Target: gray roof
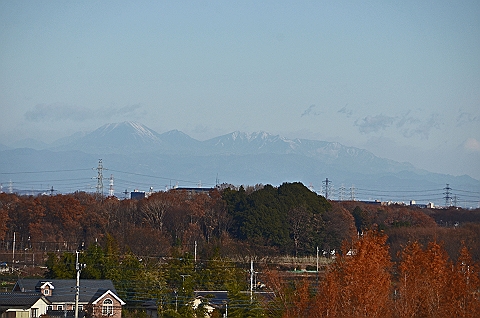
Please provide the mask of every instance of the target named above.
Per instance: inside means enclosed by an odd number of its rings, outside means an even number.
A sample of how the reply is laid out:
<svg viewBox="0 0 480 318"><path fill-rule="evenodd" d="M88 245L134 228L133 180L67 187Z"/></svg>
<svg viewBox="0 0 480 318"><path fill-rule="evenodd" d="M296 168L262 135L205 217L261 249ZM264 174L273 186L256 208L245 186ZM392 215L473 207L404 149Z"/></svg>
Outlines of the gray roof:
<svg viewBox="0 0 480 318"><path fill-rule="evenodd" d="M197 298L199 297L208 299L209 304L214 305L223 305L228 302L228 291L194 291L195 297Z"/></svg>
<svg viewBox="0 0 480 318"><path fill-rule="evenodd" d="M76 279L19 279L15 285L13 290L15 291L27 293L36 293L40 292L40 288L44 283L49 282L54 288L50 296L46 296L52 303L61 302L73 302L75 297L75 293ZM80 302L85 303L91 303L97 299L109 290L118 296L114 286L111 280L84 280L80 280Z"/></svg>
<svg viewBox="0 0 480 318"><path fill-rule="evenodd" d="M38 300L42 298L45 302L45 303L50 304L49 300L45 299L45 297L37 293L22 293L10 292L8 293L0 293L0 307L9 307L22 308L27 309L34 305Z"/></svg>

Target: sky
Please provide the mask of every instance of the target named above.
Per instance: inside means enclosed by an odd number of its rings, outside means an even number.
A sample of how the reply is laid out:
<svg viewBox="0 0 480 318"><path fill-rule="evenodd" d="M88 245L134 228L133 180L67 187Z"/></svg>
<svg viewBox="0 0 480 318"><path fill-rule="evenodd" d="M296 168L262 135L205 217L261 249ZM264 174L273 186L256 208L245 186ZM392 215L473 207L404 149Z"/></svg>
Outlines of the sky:
<svg viewBox="0 0 480 318"><path fill-rule="evenodd" d="M48 143L80 131L89 132L107 123L137 121L160 133L177 128L199 141L236 131L251 132L264 131L290 138L304 138L339 142L345 145L366 149L378 156L412 164L429 171L455 175L467 174L480 180L480 1L461 1L201 1L0 1L0 144L13 145L20 140L31 138Z"/></svg>

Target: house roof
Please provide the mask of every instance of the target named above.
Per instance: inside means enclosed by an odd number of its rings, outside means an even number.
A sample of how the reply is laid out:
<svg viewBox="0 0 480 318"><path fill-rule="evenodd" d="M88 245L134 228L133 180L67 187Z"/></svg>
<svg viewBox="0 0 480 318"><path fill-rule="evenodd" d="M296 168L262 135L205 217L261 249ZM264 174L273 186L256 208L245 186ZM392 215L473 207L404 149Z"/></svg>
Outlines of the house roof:
<svg viewBox="0 0 480 318"><path fill-rule="evenodd" d="M122 300L114 293L110 290L108 290L101 295L95 298L97 299L91 303L96 304L97 304L99 300L105 296L110 295L114 298L122 304L120 305L125 305L125 301L124 303L123 300Z"/></svg>
<svg viewBox="0 0 480 318"><path fill-rule="evenodd" d="M46 304L50 304L50 301L43 296L37 293L25 293L9 292L7 293L0 293L0 307L9 307L22 308L27 309L34 305L41 298Z"/></svg>
<svg viewBox="0 0 480 318"><path fill-rule="evenodd" d="M195 297L196 298L206 298L210 304L220 306L228 302L228 292L226 291L194 291Z"/></svg>
<svg viewBox="0 0 480 318"><path fill-rule="evenodd" d="M53 303L60 302L73 302L76 288L76 279L45 279L41 280L35 279L19 279L16 283L13 290L26 293L37 293L41 291L41 287L47 283L55 288L47 298ZM116 295L117 293L111 280L84 280L80 280L80 286L79 301L82 303L91 303L109 291L119 300L123 303L120 298Z"/></svg>

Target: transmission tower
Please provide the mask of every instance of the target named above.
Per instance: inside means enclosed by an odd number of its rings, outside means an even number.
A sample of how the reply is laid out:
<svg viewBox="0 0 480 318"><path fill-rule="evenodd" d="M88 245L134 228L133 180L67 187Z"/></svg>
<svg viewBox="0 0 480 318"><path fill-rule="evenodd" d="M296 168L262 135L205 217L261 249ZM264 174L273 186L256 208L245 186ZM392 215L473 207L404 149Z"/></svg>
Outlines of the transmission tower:
<svg viewBox="0 0 480 318"><path fill-rule="evenodd" d="M342 184L340 188L339 189L339 201L343 201L345 198L345 188L343 184Z"/></svg>
<svg viewBox="0 0 480 318"><path fill-rule="evenodd" d="M329 191L331 187L330 185L331 183L327 177L326 180L321 182L324 184L324 190L325 198L328 199L329 193Z"/></svg>
<svg viewBox="0 0 480 318"><path fill-rule="evenodd" d="M353 184L352 185L350 189L350 197L351 201L355 201L355 188Z"/></svg>
<svg viewBox="0 0 480 318"><path fill-rule="evenodd" d="M114 180L113 175L112 173L110 177L109 188L109 196L112 197L114 196Z"/></svg>
<svg viewBox="0 0 480 318"><path fill-rule="evenodd" d="M451 192L450 193L451 188L450 188L448 183L447 183L445 188L443 189L445 190L444 195L445 203L445 207L451 206L452 201Z"/></svg>
<svg viewBox="0 0 480 318"><path fill-rule="evenodd" d="M102 159L99 159L99 161L97 169L97 181L96 192L97 198L103 199L103 166Z"/></svg>

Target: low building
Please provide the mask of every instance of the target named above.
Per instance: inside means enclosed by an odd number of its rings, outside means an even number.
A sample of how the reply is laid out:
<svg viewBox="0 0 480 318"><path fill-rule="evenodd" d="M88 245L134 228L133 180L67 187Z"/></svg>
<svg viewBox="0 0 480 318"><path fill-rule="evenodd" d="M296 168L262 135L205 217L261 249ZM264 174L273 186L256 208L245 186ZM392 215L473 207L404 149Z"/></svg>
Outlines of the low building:
<svg viewBox="0 0 480 318"><path fill-rule="evenodd" d="M7 293L0 293L0 318L38 318L42 315L46 314L48 307L52 304L46 297L38 293L21 293L9 292Z"/></svg>
<svg viewBox="0 0 480 318"><path fill-rule="evenodd" d="M72 279L68 280L56 279L49 280L27 279L19 279L16 283L13 289L13 293L33 293L44 296L50 303L47 307L49 315L54 316L61 316L60 313L73 312L75 308L76 280ZM122 306L126 304L117 294L112 282L109 280L80 280L79 303L78 311L83 313L88 312L94 316L97 314L117 318L121 318Z"/></svg>

